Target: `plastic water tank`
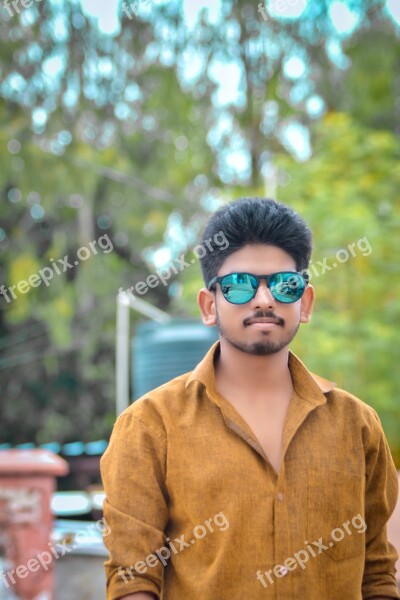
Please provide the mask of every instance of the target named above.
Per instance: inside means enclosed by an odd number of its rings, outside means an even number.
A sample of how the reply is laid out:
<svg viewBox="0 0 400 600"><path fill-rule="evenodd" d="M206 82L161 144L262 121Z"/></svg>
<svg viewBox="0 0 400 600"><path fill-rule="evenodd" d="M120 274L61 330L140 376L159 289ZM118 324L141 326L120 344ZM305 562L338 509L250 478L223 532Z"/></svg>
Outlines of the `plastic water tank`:
<svg viewBox="0 0 400 600"><path fill-rule="evenodd" d="M133 400L137 399L147 392L177 376L192 370L200 362L211 346L219 338L217 327L206 327L201 321L180 319L171 321L166 324L162 324L150 321L139 324L136 329L136 334L132 341L133 368L132 375Z"/></svg>

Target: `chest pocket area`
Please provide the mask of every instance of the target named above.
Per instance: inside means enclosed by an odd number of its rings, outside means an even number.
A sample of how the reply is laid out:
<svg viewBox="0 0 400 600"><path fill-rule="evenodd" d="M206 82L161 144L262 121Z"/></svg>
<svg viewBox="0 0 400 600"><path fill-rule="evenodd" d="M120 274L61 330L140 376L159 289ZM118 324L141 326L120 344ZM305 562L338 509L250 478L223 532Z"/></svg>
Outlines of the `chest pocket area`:
<svg viewBox="0 0 400 600"><path fill-rule="evenodd" d="M348 558L362 554L365 550L365 537L366 525L364 519L364 507L365 481L363 476L343 471L312 469L309 472L308 503L308 541L318 556L320 550L337 560ZM321 536L324 549L312 542L320 542Z"/></svg>

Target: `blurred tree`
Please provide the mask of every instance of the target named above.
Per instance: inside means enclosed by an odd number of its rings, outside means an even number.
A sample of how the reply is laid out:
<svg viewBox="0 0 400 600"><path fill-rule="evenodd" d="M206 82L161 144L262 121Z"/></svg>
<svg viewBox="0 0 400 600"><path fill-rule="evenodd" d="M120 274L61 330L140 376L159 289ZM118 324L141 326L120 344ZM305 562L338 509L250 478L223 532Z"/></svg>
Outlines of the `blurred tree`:
<svg viewBox="0 0 400 600"><path fill-rule="evenodd" d="M392 244L382 223L395 227L394 212L395 159L397 154L391 132L398 132L398 32L383 0L351 0L338 17L336 2L310 3L298 18L273 13L270 2L266 21L251 0L225 0L194 18L187 1L138 2L136 15L121 14L120 26L107 34L78 2L48 0L11 15L3 4L0 8L0 161L0 282L9 287L66 255L74 262L78 249L107 234L114 251L97 253L61 275L8 303L4 298L0 306L0 374L2 397L1 439L11 442L92 439L109 433L113 417L114 298L119 287L129 287L157 268L193 246L204 217L224 200L254 193L276 193L302 211L330 246L316 247L324 257L369 224L375 250L364 269L375 268L380 251L388 258ZM186 287L178 285L152 289L145 299L174 314L197 314L195 299L200 280L195 266L181 274ZM382 350L369 391L377 395L372 401L383 413L393 441L398 414L388 400L389 384L382 380L394 365L385 349L393 342L388 321L375 340ZM344 361L331 339L342 341L341 332L324 336L321 323L321 356L328 357L334 373L360 377L344 381L365 400L363 377L373 371L361 358L361 344L351 363ZM372 344L376 313L347 311L354 292L344 275L359 256L334 272L344 327L354 317L369 349ZM340 370L359 358L358 371ZM385 316L398 316L390 301ZM329 308L321 299L321 320ZM381 274L370 283L378 289ZM351 113L350 121L336 111Z"/></svg>
<svg viewBox="0 0 400 600"><path fill-rule="evenodd" d="M39 144L28 135L28 126L23 114L7 125L7 113L3 110L3 127L0 136L3 169L0 173L1 202L0 207L0 258L1 282L7 289L68 255L71 265L76 261L79 249L107 235L110 243L89 258L51 280L48 286L42 283L25 294L17 293L17 298L0 296L3 337L0 344L0 376L4 392L0 433L0 439L16 443L33 439L39 442L52 440L91 439L109 434L113 418L114 377L115 297L119 287L127 288L153 273L152 254L167 243L171 249L171 259L186 249L194 239L194 231L177 231L172 219L191 221L205 184L201 178L195 182L199 169L211 172L212 158L203 136L201 114L195 102L177 89L172 104L165 106L164 97L171 97L175 85L173 72L163 71L156 78L162 93L147 100L157 118L148 121L149 134L145 137L129 131L113 145L100 150L75 136L66 144L60 143L61 134L43 137ZM166 309L170 298L167 287L158 286L145 299ZM21 419L22 414L33 414L29 420ZM190 149L188 145L188 133L191 137ZM148 256L145 248L153 248Z"/></svg>

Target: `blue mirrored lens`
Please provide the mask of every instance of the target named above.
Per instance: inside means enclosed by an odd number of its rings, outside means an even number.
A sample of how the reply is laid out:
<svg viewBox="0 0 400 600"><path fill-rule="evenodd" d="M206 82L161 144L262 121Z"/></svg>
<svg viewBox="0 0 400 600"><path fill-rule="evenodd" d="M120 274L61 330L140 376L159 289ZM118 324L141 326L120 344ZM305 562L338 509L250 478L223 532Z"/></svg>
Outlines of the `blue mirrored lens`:
<svg viewBox="0 0 400 600"><path fill-rule="evenodd" d="M256 278L249 274L244 273L228 274L221 282L221 290L225 298L230 302L236 304L242 304L247 302L254 297L257 286L257 282Z"/></svg>
<svg viewBox="0 0 400 600"><path fill-rule="evenodd" d="M300 299L304 292L305 288L305 283L303 279L299 274L286 272L288 273L278 273L271 277L269 285L272 294L279 302L286 303L292 303Z"/></svg>

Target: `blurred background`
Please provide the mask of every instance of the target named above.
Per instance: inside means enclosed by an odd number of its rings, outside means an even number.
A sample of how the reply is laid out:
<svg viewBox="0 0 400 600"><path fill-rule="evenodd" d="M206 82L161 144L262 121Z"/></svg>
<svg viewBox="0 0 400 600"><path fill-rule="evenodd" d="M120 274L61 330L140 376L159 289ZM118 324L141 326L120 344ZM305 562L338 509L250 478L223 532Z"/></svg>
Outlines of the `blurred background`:
<svg viewBox="0 0 400 600"><path fill-rule="evenodd" d="M166 283L149 289L129 312L132 339L147 320L159 323L200 320L195 296L203 283L194 247L206 218L220 205L245 195L271 196L297 209L313 229L315 246L310 273L318 298L313 322L301 329L292 348L312 370L334 381L378 410L396 463L400 469L399 338L400 167L400 2L389 0L173 0L0 0L0 327L0 449L50 449L69 463L69 475L58 480L58 494L83 490L91 502L79 510L68 496L53 509L58 517L99 518L99 479L98 461L107 444L116 415L116 321L118 293L140 283L159 270L177 267ZM141 375L132 355L128 357L129 401L137 397L134 381ZM177 258L183 255L190 266L180 270Z"/></svg>

